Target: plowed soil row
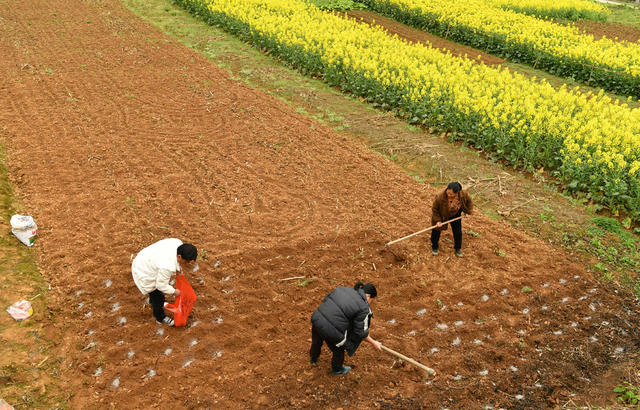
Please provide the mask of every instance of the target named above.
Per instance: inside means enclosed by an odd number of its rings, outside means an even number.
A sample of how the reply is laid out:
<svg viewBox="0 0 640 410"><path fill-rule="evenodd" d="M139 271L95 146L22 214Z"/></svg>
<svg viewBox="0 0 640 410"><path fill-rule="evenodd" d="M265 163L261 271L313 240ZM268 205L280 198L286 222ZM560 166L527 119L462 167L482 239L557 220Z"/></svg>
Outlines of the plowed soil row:
<svg viewBox="0 0 640 410"><path fill-rule="evenodd" d="M629 42L638 42L640 39L640 29L627 25L616 23L591 21L587 20L575 21L575 25L583 30L587 33L592 34L596 40L600 39L604 36L610 39L621 40L619 41L625 40Z"/></svg>
<svg viewBox="0 0 640 410"><path fill-rule="evenodd" d="M454 258L450 239L446 234L440 256L432 257L424 238L408 241L393 249L403 261L384 249L384 242L428 225L431 199L440 190L416 183L392 163L296 112L275 98L228 79L226 72L137 19L114 0L82 1L45 0L40 2L0 2L0 103L1 132L15 189L41 228L36 247L40 272L50 281L59 338L56 350L62 361L60 379L74 395L70 404L75 408L142 408L171 406L176 408L335 407L476 407L487 404L506 407L542 407L590 399L590 384L639 348L638 308L603 286L565 253L479 214L464 221L464 259ZM379 292L371 336L437 370L437 377L427 380L414 368L363 345L347 362L355 367L347 377L330 376L326 349L317 367L309 367L310 315L328 291L339 285L351 285L358 279L376 283ZM130 276L130 260L141 248L163 237L178 237L198 245L203 259L200 270L189 277L199 298L186 329L157 326ZM281 280L300 275L306 280Z"/></svg>

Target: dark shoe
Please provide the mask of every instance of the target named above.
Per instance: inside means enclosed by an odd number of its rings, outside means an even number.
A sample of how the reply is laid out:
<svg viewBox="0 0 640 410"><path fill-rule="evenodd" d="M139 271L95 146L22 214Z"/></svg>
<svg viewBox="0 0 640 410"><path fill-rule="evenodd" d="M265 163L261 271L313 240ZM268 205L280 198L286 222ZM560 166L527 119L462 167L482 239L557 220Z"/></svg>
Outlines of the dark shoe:
<svg viewBox="0 0 640 410"><path fill-rule="evenodd" d="M437 256L438 254L438 248L432 248L432 254L433 256Z"/></svg>
<svg viewBox="0 0 640 410"><path fill-rule="evenodd" d="M165 318L161 321L157 321L157 323L166 325L170 326L174 326L174 320L167 316L165 316Z"/></svg>
<svg viewBox="0 0 640 410"><path fill-rule="evenodd" d="M348 373L351 369L351 367L349 366L343 366L341 369L337 370L332 370L332 373L335 375L342 375Z"/></svg>
<svg viewBox="0 0 640 410"><path fill-rule="evenodd" d="M458 257L463 257L463 253L460 249L456 249L455 251L455 255Z"/></svg>

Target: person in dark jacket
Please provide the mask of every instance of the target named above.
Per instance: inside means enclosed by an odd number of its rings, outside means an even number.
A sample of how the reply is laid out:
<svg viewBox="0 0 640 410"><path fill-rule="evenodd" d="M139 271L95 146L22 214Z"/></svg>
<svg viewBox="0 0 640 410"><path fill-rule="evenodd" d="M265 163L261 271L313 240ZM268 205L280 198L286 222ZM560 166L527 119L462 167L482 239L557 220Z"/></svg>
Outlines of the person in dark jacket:
<svg viewBox="0 0 640 410"><path fill-rule="evenodd" d="M461 216L463 212L469 216L473 210L473 204L470 196L463 190L460 182L451 182L444 191L436 196L432 206L432 213L431 224L436 226L431 232L432 255L438 255L439 243L441 232L447 229L447 224L443 224L442 222ZM453 232L455 255L459 257L464 256L461 250L462 244L462 223L460 219L450 223Z"/></svg>
<svg viewBox="0 0 640 410"><path fill-rule="evenodd" d="M381 351L381 344L373 339L369 334L370 319L373 315L369 305L377 295L377 291L374 285L370 283L357 282L353 288L339 287L327 295L320 306L316 309L311 318L312 326L312 342L310 350L310 363L315 365L321 352L323 340L333 353L331 364L333 374L346 374L352 369L348 366L343 366L345 350L350 357L355 353L362 340L365 340Z"/></svg>

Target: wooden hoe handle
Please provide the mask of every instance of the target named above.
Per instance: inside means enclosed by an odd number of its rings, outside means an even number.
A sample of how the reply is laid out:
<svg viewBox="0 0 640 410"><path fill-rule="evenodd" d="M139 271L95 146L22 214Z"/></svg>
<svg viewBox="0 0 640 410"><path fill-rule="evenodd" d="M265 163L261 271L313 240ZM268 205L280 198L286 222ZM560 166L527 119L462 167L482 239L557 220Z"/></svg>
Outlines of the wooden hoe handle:
<svg viewBox="0 0 640 410"><path fill-rule="evenodd" d="M404 240L417 235L428 231L433 229L438 225L435 225L413 233L404 237L391 241L385 244L386 247L389 247L390 245ZM462 219L462 214L461 216L442 222L442 226L452 222L457 220Z"/></svg>
<svg viewBox="0 0 640 410"><path fill-rule="evenodd" d="M427 374L427 375L431 376L435 375L435 371L433 369L426 366L412 359L385 346L381 344L381 348L389 353L418 367L424 370Z"/></svg>

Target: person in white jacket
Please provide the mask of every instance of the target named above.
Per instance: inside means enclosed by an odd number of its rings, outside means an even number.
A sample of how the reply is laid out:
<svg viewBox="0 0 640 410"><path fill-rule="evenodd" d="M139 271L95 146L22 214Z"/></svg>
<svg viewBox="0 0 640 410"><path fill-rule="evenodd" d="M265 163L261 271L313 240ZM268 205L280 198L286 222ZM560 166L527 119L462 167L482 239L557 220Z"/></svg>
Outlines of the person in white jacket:
<svg viewBox="0 0 640 410"><path fill-rule="evenodd" d="M197 256L197 250L195 246L175 238L167 238L159 241L141 250L134 259L132 263L132 274L134 282L142 294L149 295L149 301L153 309L153 315L158 323L174 326L174 320L166 316L164 310L165 294L179 296L181 291L171 286L169 282L178 271L193 270Z"/></svg>

